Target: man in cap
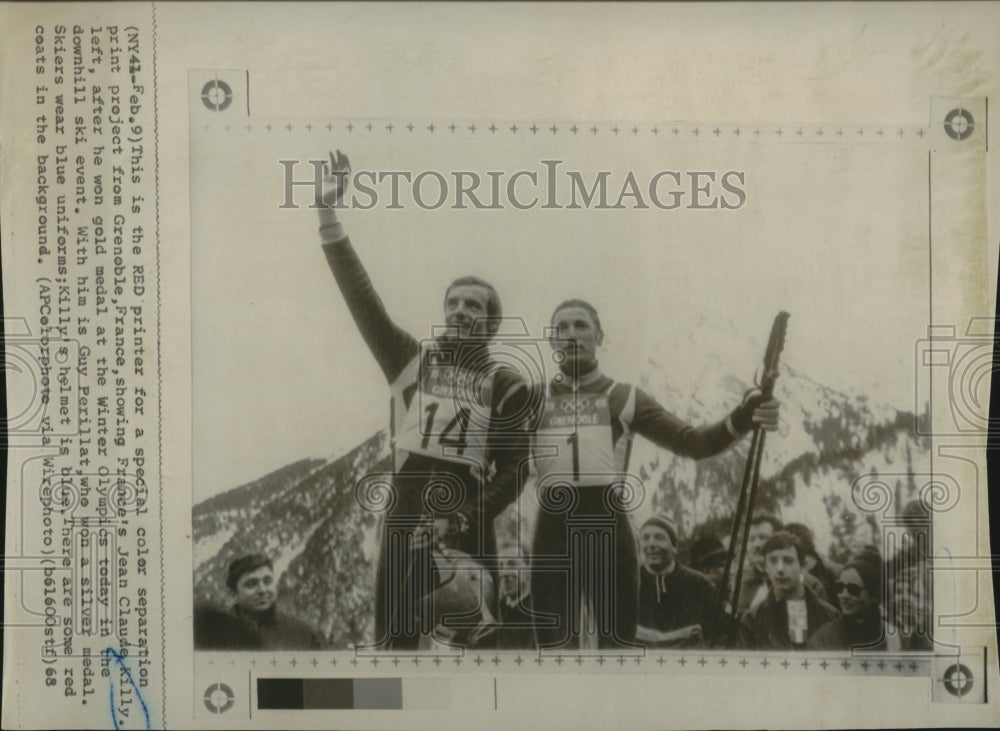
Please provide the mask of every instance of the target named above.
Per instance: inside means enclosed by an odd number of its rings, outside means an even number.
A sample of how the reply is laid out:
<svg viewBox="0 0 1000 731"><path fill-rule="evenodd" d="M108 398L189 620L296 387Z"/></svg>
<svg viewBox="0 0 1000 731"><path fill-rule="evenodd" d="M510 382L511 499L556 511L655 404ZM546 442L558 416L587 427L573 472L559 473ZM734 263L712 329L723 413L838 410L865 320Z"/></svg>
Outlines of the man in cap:
<svg viewBox="0 0 1000 731"><path fill-rule="evenodd" d="M717 601L717 589L706 576L681 564L677 556L677 531L674 522L664 515L654 515L644 522L640 531L640 548L643 561L640 576L637 640L652 646L665 647L687 647L696 645L712 621Z"/></svg>

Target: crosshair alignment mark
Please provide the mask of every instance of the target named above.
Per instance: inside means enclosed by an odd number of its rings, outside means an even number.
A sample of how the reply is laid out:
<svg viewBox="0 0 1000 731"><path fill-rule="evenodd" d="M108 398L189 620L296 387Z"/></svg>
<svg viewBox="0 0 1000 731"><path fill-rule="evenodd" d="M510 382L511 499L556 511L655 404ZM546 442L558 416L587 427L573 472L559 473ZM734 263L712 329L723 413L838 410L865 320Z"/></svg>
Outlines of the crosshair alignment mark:
<svg viewBox="0 0 1000 731"><path fill-rule="evenodd" d="M943 684L947 691L953 695L961 697L967 694L972 690L974 683L974 676L970 669L964 665L957 663L948 667L943 676Z"/></svg>
<svg viewBox="0 0 1000 731"><path fill-rule="evenodd" d="M203 87L201 93L201 97L203 102L207 108L213 111L219 112L224 110L230 106L233 100L233 95L231 87L225 82L217 79L214 79L207 82Z"/></svg>
<svg viewBox="0 0 1000 731"><path fill-rule="evenodd" d="M973 133L975 126L974 119L971 113L967 109L957 108L950 111L946 116L944 122L944 128L949 137L957 141L962 141L969 138Z"/></svg>
<svg viewBox="0 0 1000 731"><path fill-rule="evenodd" d="M235 703L235 696L231 688L227 685L223 683L214 683L207 688L204 695L204 702L209 711L218 714L224 713L232 708Z"/></svg>

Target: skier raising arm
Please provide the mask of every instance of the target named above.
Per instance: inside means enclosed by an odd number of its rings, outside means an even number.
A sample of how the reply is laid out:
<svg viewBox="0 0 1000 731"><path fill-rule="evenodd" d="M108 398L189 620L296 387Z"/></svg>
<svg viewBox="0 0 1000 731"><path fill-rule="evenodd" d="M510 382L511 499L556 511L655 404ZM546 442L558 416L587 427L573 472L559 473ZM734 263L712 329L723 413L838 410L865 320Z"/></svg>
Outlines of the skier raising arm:
<svg viewBox="0 0 1000 731"><path fill-rule="evenodd" d="M521 487L529 447L518 416L527 411L528 388L521 376L489 359L489 346L502 314L499 296L491 285L478 277L468 276L454 280L444 294L445 334L422 342L396 325L388 314L336 214L346 186L349 169L348 157L339 152L331 155L319 202L320 236L327 261L362 336L389 383L395 501L384 522L376 579L376 643L389 648L412 649L419 643L420 628L412 615L419 598L431 590L432 569L429 548L413 530L413 519L428 515L428 494L444 489L446 506L433 515L439 532L447 532L456 548L481 562L496 580L494 518L515 499Z"/></svg>

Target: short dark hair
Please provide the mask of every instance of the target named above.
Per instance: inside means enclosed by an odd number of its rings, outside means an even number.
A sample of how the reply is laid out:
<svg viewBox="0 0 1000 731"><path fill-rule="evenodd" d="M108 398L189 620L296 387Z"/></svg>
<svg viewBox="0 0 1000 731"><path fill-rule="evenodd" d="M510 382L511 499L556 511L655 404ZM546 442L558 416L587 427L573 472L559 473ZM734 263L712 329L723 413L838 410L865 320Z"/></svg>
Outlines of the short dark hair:
<svg viewBox="0 0 1000 731"><path fill-rule="evenodd" d="M457 278L450 283L445 292L445 303L451 290L456 287L472 285L479 286L487 290L488 294L486 305L487 313L489 320L486 324L488 332L492 335L496 333L499 328L502 315L502 308L499 296L495 288L488 282L476 276L469 275Z"/></svg>
<svg viewBox="0 0 1000 731"><path fill-rule="evenodd" d="M273 569L273 561L263 553L253 553L238 558L231 562L228 569L226 584L229 589L235 592L239 580L246 574L257 570L265 566Z"/></svg>
<svg viewBox="0 0 1000 731"><path fill-rule="evenodd" d="M771 513L763 511L753 513L750 523L751 526L758 525L764 522L768 522L774 531L781 531L783 526L779 518Z"/></svg>
<svg viewBox="0 0 1000 731"><path fill-rule="evenodd" d="M785 524L782 530L792 533L799 541L802 546L805 555L819 559L818 553L815 547L814 541L811 529L803 523L793 523Z"/></svg>
<svg viewBox="0 0 1000 731"><path fill-rule="evenodd" d="M802 545L795 535L787 531L779 530L768 537L763 546L762 554L766 557L770 552L790 548L795 548L800 565L804 561L805 555Z"/></svg>
<svg viewBox="0 0 1000 731"><path fill-rule="evenodd" d="M710 535L705 535L693 542L689 549L691 567L699 571L726 566L728 553L719 539Z"/></svg>
<svg viewBox="0 0 1000 731"><path fill-rule="evenodd" d="M600 319L597 311L595 307L587 301L580 299L570 299L562 302L553 310L550 320L550 324L554 319L556 314L562 310L575 307L583 309L590 315L597 330L602 330Z"/></svg>

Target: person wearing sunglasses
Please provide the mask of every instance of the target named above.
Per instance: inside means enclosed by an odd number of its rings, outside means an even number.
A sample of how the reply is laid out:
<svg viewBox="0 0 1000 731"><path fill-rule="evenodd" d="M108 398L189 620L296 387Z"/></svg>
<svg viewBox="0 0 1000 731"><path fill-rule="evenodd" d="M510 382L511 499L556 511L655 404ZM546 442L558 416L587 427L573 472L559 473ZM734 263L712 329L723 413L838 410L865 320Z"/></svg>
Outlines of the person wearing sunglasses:
<svg viewBox="0 0 1000 731"><path fill-rule="evenodd" d="M877 551L866 549L852 558L843 566L834 585L841 615L818 629L809 639L808 649L825 650L899 650L898 633L887 632L887 626L882 617L880 605L883 585L883 562Z"/></svg>

